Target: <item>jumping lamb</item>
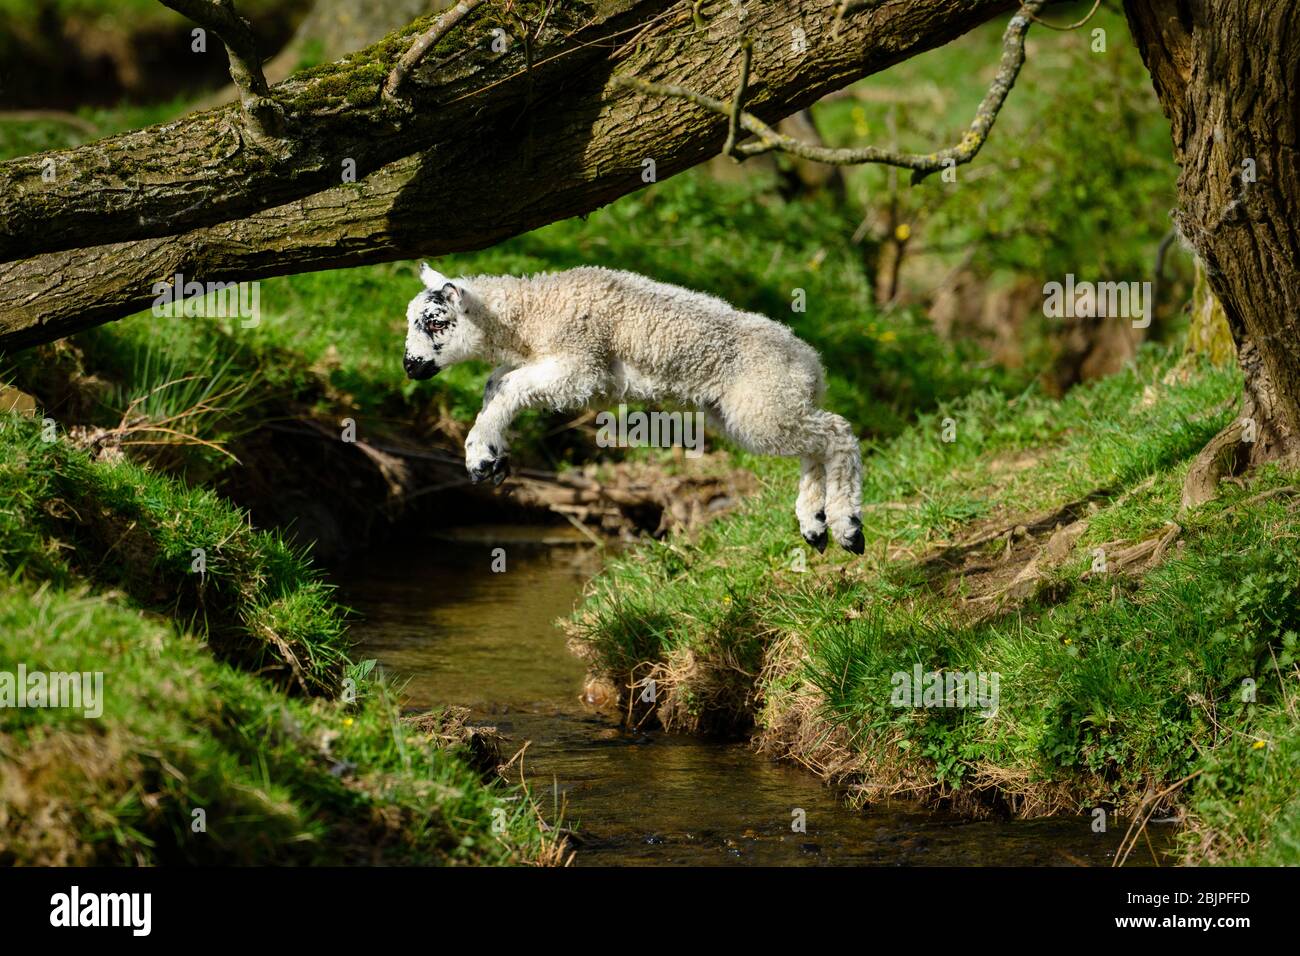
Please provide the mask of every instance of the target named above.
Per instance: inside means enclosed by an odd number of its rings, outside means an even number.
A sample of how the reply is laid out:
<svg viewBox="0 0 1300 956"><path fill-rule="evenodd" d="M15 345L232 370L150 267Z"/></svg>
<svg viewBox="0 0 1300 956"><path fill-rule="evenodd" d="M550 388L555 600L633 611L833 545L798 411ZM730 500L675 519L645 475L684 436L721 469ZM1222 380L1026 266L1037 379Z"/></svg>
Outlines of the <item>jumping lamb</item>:
<svg viewBox="0 0 1300 956"><path fill-rule="evenodd" d="M506 431L517 414L528 407L579 408L598 400L670 400L703 410L707 425L753 453L800 458L802 469L795 511L803 538L820 552L826 548L828 529L840 547L861 555L861 450L848 421L819 407L824 391L824 372L817 352L777 321L736 309L721 299L623 271L591 266L531 276L469 276L451 280L422 263L420 274L425 289L408 304L404 367L410 379L427 379L449 365L474 358L495 364L484 391L483 406L466 440L466 466L472 480L501 482L509 471Z"/></svg>

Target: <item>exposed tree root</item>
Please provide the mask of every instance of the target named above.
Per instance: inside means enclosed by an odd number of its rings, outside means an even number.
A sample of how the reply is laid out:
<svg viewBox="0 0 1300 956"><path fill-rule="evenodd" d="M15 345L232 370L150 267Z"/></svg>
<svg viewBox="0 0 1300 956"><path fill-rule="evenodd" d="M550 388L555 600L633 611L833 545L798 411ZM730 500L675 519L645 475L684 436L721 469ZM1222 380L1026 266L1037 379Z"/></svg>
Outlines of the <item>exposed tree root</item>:
<svg viewBox="0 0 1300 956"><path fill-rule="evenodd" d="M1184 483L1179 515L1183 516L1193 509L1216 497L1219 484L1225 476L1238 474L1246 464L1243 437L1247 429L1246 421L1239 418L1228 425L1212 438L1192 462Z"/></svg>

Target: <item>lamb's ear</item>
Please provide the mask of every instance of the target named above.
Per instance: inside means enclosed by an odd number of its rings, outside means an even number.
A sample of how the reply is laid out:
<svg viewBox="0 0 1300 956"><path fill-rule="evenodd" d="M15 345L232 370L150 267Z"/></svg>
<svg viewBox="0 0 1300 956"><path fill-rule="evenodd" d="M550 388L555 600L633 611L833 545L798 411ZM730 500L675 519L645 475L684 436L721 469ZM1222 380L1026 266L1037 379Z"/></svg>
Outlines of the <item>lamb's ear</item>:
<svg viewBox="0 0 1300 956"><path fill-rule="evenodd" d="M459 306L461 302L461 289L451 282L447 281L442 287L440 291L446 301L454 306Z"/></svg>
<svg viewBox="0 0 1300 956"><path fill-rule="evenodd" d="M431 291L436 291L442 288L448 282L447 278L440 273L430 267L426 262L422 262L420 268L420 277L424 285Z"/></svg>

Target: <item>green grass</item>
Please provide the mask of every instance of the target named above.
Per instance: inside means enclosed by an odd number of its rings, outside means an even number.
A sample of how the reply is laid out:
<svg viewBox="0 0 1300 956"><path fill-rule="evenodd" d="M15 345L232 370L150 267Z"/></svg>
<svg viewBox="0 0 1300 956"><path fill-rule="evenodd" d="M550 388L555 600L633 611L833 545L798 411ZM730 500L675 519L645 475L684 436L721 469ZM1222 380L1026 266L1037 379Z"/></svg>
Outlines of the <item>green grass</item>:
<svg viewBox="0 0 1300 956"><path fill-rule="evenodd" d="M785 322L824 354L831 405L868 438L866 558L808 555L794 527L794 464L739 455L761 478L762 492L738 515L708 527L696 541L647 542L609 565L574 624L596 664L617 679L657 677L667 720L704 730L756 725L760 742L815 764L840 747L859 782L961 801L1005 801L1023 810L1131 804L1140 792L1196 774L1177 794L1192 816L1183 847L1188 860L1294 863L1300 856L1294 668L1296 521L1288 496L1250 501L1287 477L1267 470L1181 523L1178 541L1146 575L1089 575L1094 548L1151 537L1175 519L1187 461L1229 417L1238 377L1208 368L1170 377L1171 354L1149 349L1131 369L1054 401L1030 385L1051 359L1051 328L1030 316L1018 369L993 368L972 344L942 341L918 307L877 307L872 284L889 203L911 230L904 273L930 288L962 261L989 286L1028 276L1145 280L1175 194L1167 128L1120 17L1103 10L1109 52L1092 53L1089 33L1032 32L1029 62L983 153L957 180L892 191L886 169L849 170L847 197L780 198L768 172L727 183L700 169L485 251L442 257L445 274L527 273L599 262L714 293ZM194 445L148 464L99 462L13 418L0 433L0 567L14 582L0 600L0 647L52 667L98 667L123 691L99 723L45 711L6 717L0 741L36 801L2 808L21 823L0 858L101 861L338 860L374 843L382 859L499 862L546 856L519 800L512 800L508 833L494 841L486 821L509 795L481 787L457 759L412 737L377 683L351 708L336 702L338 682L357 671L347 655L343 613L304 558L211 492L228 460ZM44 399L53 368L102 382L85 408L47 407L61 424L114 425L133 402L156 422L239 385L228 406L194 423L202 438L223 442L285 415L352 416L424 440L474 417L487 368L460 366L425 384L406 381L400 367L405 305L419 288L413 262L263 280L260 324L140 315L74 337L74 349L40 349L9 358L5 374ZM831 144L899 143L923 150L957 141L996 61L1001 22L856 86L867 97L821 104L816 117ZM999 527L1086 498L1088 526L1072 552L1011 613L983 613L969 580L918 563L977 527ZM891 675L913 665L1001 673L1002 705L994 718L960 710L902 711L889 705ZM83 143L88 133L65 121L0 121L0 159ZM557 466L593 455L590 443L548 434L557 421L530 413L519 422L518 456ZM77 112L100 136L170 119L185 112L184 102ZM29 820L43 799L61 821L44 843ZM208 841L191 836L189 810L213 806ZM285 648L298 660L309 696L279 693L295 685ZM874 224L861 245L848 239L867 214ZM191 571L196 546L208 553L204 575ZM1240 700L1244 679L1256 681L1255 703ZM996 563L1000 541L976 553Z"/></svg>
<svg viewBox="0 0 1300 956"><path fill-rule="evenodd" d="M0 456L0 562L6 567L63 583L85 578L104 588L121 588L140 604L192 624L223 658L277 677L282 684L315 693L334 693L347 661L342 612L308 561L275 534L252 529L246 515L208 489L190 487L130 461L100 464L62 440L48 441L42 422L6 415Z"/></svg>
<svg viewBox="0 0 1300 956"><path fill-rule="evenodd" d="M6 785L0 793L0 863L17 864L477 864L532 862L545 848L530 806L511 790L484 782L459 754L442 749L400 718L392 696L382 684L363 680L355 703L285 698L260 679L214 661L202 642L116 600L10 580L0 594L0 659L37 671L103 674L103 714L94 718L66 708L5 709L0 731L0 758L6 762Z"/></svg>
<svg viewBox="0 0 1300 956"><path fill-rule="evenodd" d="M1295 642L1300 625L1294 569L1300 562L1300 517L1288 495L1252 499L1288 479L1270 468L1189 516L1178 518L1181 480L1190 459L1233 414L1223 403L1237 394L1237 375L1202 367L1180 381L1169 354L1149 349L1135 368L1052 401L1029 392L1010 401L984 392L943 410L875 451L866 461L866 557L803 555L810 573L793 571L801 549L792 512L796 473L780 463L764 468L765 492L739 515L710 526L696 543L648 544L609 564L572 623L597 668L622 681L658 673L669 719L688 727L757 725L759 739L778 752L800 751L815 764L828 740L849 750L855 777L875 793L912 788L954 802L1004 802L1027 812L1133 804L1150 782L1158 790L1200 769L1182 797L1195 822L1185 849L1191 859L1296 859L1296 811L1287 773L1297 759ZM1049 570L1027 600L1006 610L965 601L978 579L926 566L920 559L952 545L972 527L1011 527L1032 515L1092 495L1087 529L1064 564ZM994 717L963 709L916 710L891 706L891 679L918 663L928 670L1000 673L1002 703ZM1158 565L1145 573L1088 574L1096 555L1161 533L1176 519L1182 530ZM1003 540L976 552L981 562L997 564ZM942 417L957 420L957 441L942 442ZM1240 700L1246 679L1255 681L1255 702Z"/></svg>

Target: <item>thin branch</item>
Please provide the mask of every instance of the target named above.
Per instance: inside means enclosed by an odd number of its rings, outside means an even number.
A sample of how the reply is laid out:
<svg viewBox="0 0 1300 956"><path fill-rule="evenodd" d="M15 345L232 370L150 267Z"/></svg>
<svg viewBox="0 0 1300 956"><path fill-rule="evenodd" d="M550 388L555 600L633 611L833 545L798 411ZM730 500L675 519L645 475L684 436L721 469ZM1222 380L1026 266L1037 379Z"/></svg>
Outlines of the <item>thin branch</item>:
<svg viewBox="0 0 1300 956"><path fill-rule="evenodd" d="M453 28L463 19L480 5L484 0L461 0L455 7L440 16L430 28L418 37L415 41L399 59L387 77L382 90L383 96L390 101L399 98L401 89L411 73L429 51Z"/></svg>
<svg viewBox="0 0 1300 956"><path fill-rule="evenodd" d="M1036 15L1031 13L1030 16L1033 21L1049 29L1064 32L1075 30L1087 24L1095 15L1098 11L1101 5L1101 0L1095 0L1094 4L1090 11L1082 18L1075 23L1066 25L1057 24L1041 19Z"/></svg>
<svg viewBox="0 0 1300 956"><path fill-rule="evenodd" d="M980 104L970 127L956 146L928 154L907 153L875 147L833 148L807 143L779 133L752 114L740 110L738 126L757 137L757 141L737 144L728 136L726 152L739 158L779 151L811 161L834 165L885 164L913 170L912 183L916 184L929 175L947 167L965 164L973 160L984 144L1025 60L1025 37L1033 17L1048 0L1024 0L1020 10L1010 21L1003 35L1003 52L995 79ZM648 94L681 99L731 119L744 93L748 75L748 58L742 61L742 82L731 105L677 85L648 82L635 77L618 77L616 83Z"/></svg>
<svg viewBox="0 0 1300 956"><path fill-rule="evenodd" d="M538 40L541 36L554 3L554 0L548 0L547 5L540 22L533 36L533 40Z"/></svg>
<svg viewBox="0 0 1300 956"><path fill-rule="evenodd" d="M246 120L258 135L279 136L283 130L283 109L271 98L257 50L256 41L250 23L239 15L232 0L159 0L162 4L187 17L218 36L227 50L231 78L239 93L239 98Z"/></svg>
<svg viewBox="0 0 1300 956"><path fill-rule="evenodd" d="M738 162L745 157L735 154L735 149L739 135L744 96L748 86L752 57L752 42L747 38L742 45L742 59L738 86L730 109L728 135L722 151L724 155L732 156Z"/></svg>

